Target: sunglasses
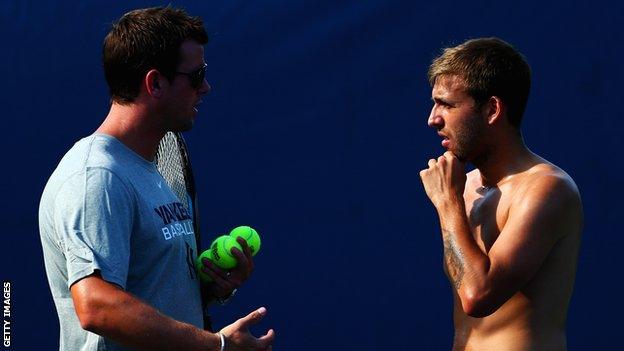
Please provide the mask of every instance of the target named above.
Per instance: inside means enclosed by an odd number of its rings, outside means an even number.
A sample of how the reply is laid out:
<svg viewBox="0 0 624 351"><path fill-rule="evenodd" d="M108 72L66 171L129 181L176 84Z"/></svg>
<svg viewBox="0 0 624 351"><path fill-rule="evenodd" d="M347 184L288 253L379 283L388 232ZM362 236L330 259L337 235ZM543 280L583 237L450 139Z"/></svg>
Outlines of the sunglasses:
<svg viewBox="0 0 624 351"><path fill-rule="evenodd" d="M176 74L188 76L189 82L192 88L197 89L202 85L205 78L207 64L205 63L204 62L203 66L193 71L189 72L173 72Z"/></svg>

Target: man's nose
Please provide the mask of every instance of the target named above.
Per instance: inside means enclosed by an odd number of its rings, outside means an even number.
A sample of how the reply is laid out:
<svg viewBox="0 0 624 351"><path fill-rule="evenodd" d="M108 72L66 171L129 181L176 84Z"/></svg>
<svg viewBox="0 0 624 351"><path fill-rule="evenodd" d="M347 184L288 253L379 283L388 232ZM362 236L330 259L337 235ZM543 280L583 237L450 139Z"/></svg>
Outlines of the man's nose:
<svg viewBox="0 0 624 351"><path fill-rule="evenodd" d="M437 112L436 106L433 106L432 108L427 122L429 127L436 128L441 128L443 125L443 121L442 119Z"/></svg>
<svg viewBox="0 0 624 351"><path fill-rule="evenodd" d="M201 94L205 94L209 93L212 89L211 85L208 83L206 79L204 79L201 86L200 91Z"/></svg>

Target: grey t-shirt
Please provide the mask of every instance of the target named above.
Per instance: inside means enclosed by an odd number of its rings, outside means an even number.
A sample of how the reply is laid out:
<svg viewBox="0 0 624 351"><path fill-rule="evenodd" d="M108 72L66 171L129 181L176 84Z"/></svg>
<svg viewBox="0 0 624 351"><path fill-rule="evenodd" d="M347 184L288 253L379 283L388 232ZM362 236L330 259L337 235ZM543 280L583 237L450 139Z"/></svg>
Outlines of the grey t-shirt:
<svg viewBox="0 0 624 351"><path fill-rule="evenodd" d="M98 271L104 280L113 283L174 319L202 327L202 311L199 282L193 264L197 251L191 216L186 207L177 198L157 170L154 162L148 162L112 136L101 134L94 134L77 142L62 159L46 185L40 202L39 215L40 233L47 276L60 321L60 350L124 350L124 348L108 339L81 329L69 290L73 283Z"/></svg>

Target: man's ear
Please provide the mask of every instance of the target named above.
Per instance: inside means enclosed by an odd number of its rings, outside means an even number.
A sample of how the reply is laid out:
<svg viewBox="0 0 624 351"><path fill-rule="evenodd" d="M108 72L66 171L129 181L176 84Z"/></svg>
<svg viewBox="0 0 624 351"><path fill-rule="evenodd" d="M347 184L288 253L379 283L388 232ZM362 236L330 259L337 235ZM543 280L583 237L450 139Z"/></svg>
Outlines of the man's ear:
<svg viewBox="0 0 624 351"><path fill-rule="evenodd" d="M501 121L503 117L505 109L505 106L503 102L499 97L495 96L491 96L487 102L486 102L483 107L487 125L492 125L497 123Z"/></svg>
<svg viewBox="0 0 624 351"><path fill-rule="evenodd" d="M167 84L166 79L157 69L153 69L148 71L144 79L143 83L147 93L151 96L155 98L159 98L163 95L164 89Z"/></svg>

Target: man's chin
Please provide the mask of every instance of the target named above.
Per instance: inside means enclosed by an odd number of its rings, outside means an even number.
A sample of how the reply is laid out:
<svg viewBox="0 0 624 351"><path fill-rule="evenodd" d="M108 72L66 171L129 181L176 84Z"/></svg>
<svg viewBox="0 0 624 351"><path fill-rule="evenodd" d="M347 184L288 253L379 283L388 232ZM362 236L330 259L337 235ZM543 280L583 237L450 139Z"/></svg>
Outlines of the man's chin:
<svg viewBox="0 0 624 351"><path fill-rule="evenodd" d="M471 162L471 159L465 155L458 154L454 154L457 159L463 163Z"/></svg>
<svg viewBox="0 0 624 351"><path fill-rule="evenodd" d="M190 119L183 121L179 121L182 123L180 123L176 126L175 131L180 132L184 132L188 131L192 129L194 125L194 118L190 118Z"/></svg>
<svg viewBox="0 0 624 351"><path fill-rule="evenodd" d="M469 157L465 154L461 152L457 152L456 150L447 150L449 151L460 161L463 163L471 162L471 158Z"/></svg>
<svg viewBox="0 0 624 351"><path fill-rule="evenodd" d="M184 126L183 125L183 130L181 131L188 131L192 129L194 125L194 120L191 120L189 123Z"/></svg>

